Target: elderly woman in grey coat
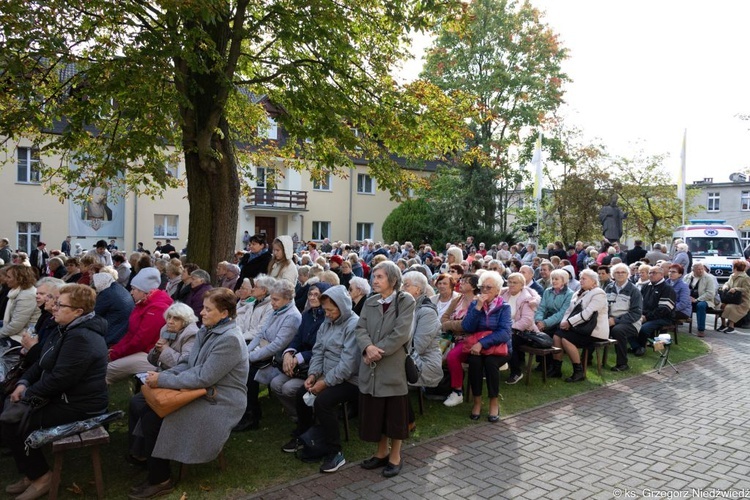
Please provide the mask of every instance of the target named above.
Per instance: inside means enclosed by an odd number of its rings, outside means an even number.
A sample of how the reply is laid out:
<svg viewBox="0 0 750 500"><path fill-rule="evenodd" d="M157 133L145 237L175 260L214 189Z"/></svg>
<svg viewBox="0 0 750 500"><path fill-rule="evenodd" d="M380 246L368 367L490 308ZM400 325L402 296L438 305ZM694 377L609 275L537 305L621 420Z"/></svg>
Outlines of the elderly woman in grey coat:
<svg viewBox="0 0 750 500"><path fill-rule="evenodd" d="M437 312L437 308L428 295L431 290L426 277L418 272L408 272L403 277L402 290L412 296L415 300L415 314L413 326L410 353L420 371L420 378L414 385L418 387L436 387L443 378L442 361L442 355L439 345L439 340L441 325Z"/></svg>
<svg viewBox="0 0 750 500"><path fill-rule="evenodd" d="M301 315L294 303L295 289L292 283L284 279L278 279L270 287L271 313L264 322L259 332L247 346L248 357L250 365L247 381L247 403L245 414L233 431L242 431L259 428L259 422L262 415L260 404L258 397L261 383L268 384L280 371L272 365L274 358L280 359L283 352L295 336L302 320Z"/></svg>
<svg viewBox="0 0 750 500"><path fill-rule="evenodd" d="M359 394L357 377L360 361L360 354L354 332L359 318L352 310L352 302L343 285L337 285L326 290L321 297L321 302L326 318L318 330L315 344L313 348L307 377L302 388L296 393L296 405L298 421L291 441L282 447L283 451L290 453L297 451L301 445L299 437L311 427L315 417L323 430L325 443L327 450L319 472L333 473L346 463L341 450L338 416L339 405L343 402L355 402ZM315 396L313 407L308 406L302 397L308 392Z"/></svg>
<svg viewBox="0 0 750 500"><path fill-rule="evenodd" d="M243 415L248 365L245 343L234 321L236 310L236 298L231 290L220 288L206 292L201 313L203 325L196 335L196 342L188 359L182 359L174 368L161 372L148 372L145 383L151 387L174 389L192 389L207 388L209 395L196 399L162 419L146 405L141 394L132 397L130 411L139 416L136 427L130 429L130 433L140 432L143 448L134 452L138 455L147 457L148 477L145 482L131 489L129 497L137 499L154 497L171 492L175 488L171 478L170 459L186 464L210 462L219 455L233 427Z"/></svg>
<svg viewBox="0 0 750 500"><path fill-rule="evenodd" d="M372 272L372 284L375 294L366 301L356 329L356 334L359 351L362 355L359 371L360 406L360 439L379 443L375 454L360 465L367 470L384 467L382 474L386 477L393 477L401 471L402 465L401 448L403 439L408 438L408 388L405 370L406 347L410 341L416 301L408 294L399 292L401 281L401 272L393 262L385 261L375 266Z"/></svg>
<svg viewBox="0 0 750 500"><path fill-rule="evenodd" d="M148 361L161 370L165 370L174 367L181 361L188 358L196 338L198 330L197 322L198 318L194 314L192 308L182 302L175 302L163 313L166 323L160 332L160 338L147 356Z"/></svg>

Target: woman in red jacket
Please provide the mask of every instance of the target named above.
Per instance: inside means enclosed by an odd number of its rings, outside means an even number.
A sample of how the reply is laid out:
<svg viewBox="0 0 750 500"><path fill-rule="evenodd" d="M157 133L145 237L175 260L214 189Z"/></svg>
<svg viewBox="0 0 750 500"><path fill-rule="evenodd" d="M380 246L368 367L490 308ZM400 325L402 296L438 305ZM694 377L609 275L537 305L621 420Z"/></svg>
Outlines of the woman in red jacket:
<svg viewBox="0 0 750 500"><path fill-rule="evenodd" d="M148 353L154 346L159 338L161 328L166 324L164 313L173 301L163 290L159 290L161 279L159 271L155 268L142 268L131 282L131 294L136 304L130 316L128 330L124 337L109 350L109 360L106 377L107 385L137 373L150 371L154 368L147 359Z"/></svg>

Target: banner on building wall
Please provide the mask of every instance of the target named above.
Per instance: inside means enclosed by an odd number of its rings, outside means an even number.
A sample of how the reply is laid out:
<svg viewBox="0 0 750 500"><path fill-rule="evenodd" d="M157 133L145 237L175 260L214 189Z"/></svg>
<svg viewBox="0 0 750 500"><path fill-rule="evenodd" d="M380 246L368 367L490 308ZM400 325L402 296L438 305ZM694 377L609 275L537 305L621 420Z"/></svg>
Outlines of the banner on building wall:
<svg viewBox="0 0 750 500"><path fill-rule="evenodd" d="M86 188L83 193L77 193L69 203L69 229L68 234L79 237L114 238L124 238L125 201L123 196L112 192L106 184L91 188Z"/></svg>

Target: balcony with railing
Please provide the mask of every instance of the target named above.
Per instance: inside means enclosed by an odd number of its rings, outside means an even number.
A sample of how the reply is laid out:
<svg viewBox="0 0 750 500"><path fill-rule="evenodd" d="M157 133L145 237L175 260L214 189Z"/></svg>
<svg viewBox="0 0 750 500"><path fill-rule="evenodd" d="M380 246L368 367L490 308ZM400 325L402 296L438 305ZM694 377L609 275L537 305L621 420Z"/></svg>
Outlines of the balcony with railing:
<svg viewBox="0 0 750 500"><path fill-rule="evenodd" d="M307 191L275 189L270 189L257 187L252 189L247 200L247 208L267 209L293 211L297 212L302 211L307 211Z"/></svg>

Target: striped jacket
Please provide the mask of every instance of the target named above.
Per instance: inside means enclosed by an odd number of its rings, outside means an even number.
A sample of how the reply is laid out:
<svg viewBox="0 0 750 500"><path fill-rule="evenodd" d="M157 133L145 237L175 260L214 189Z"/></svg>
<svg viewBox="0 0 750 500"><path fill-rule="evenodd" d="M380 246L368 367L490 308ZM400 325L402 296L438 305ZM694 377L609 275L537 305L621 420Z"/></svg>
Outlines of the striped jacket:
<svg viewBox="0 0 750 500"><path fill-rule="evenodd" d="M672 319L676 300L675 290L663 279L655 284L650 282L642 287L641 291L643 298L643 315L647 321L662 319Z"/></svg>

